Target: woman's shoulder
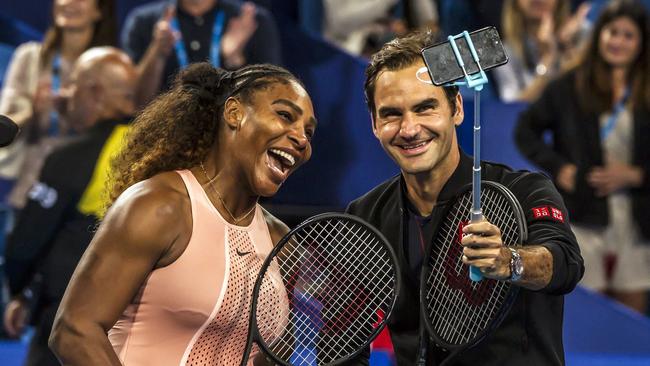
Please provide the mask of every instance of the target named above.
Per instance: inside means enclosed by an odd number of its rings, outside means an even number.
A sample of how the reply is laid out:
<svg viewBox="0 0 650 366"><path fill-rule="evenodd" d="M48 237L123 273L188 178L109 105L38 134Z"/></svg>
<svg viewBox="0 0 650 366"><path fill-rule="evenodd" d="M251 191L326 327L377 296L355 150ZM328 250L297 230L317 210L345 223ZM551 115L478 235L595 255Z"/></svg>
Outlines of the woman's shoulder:
<svg viewBox="0 0 650 366"><path fill-rule="evenodd" d="M262 211L272 239L274 245L278 243L283 236L290 231L289 227L283 222L268 211L262 207Z"/></svg>
<svg viewBox="0 0 650 366"><path fill-rule="evenodd" d="M109 212L117 210L127 213L132 212L137 215L155 222L161 222L177 220L178 214L189 207L189 198L183 182L180 176L175 172L164 172L136 183L129 187L120 195L111 208Z"/></svg>
<svg viewBox="0 0 650 366"><path fill-rule="evenodd" d="M42 47L42 43L34 41L30 41L21 44L15 49L14 54L14 58L35 58L39 57Z"/></svg>
<svg viewBox="0 0 650 366"><path fill-rule="evenodd" d="M101 226L112 232L119 232L120 237L126 241L125 245L136 245L142 248L149 248L155 252L174 253L173 247L182 242L186 245L186 239L191 233L191 208L188 195L184 190L183 182L178 174L174 172L167 172L141 181L131 186L123 192L109 209ZM167 258L160 263L166 264Z"/></svg>

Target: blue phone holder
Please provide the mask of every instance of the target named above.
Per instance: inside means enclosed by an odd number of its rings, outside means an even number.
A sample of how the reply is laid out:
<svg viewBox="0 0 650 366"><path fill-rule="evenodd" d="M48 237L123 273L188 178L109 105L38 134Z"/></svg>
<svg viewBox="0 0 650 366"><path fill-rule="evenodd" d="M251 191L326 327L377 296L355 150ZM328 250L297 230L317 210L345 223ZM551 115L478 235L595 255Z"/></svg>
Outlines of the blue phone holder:
<svg viewBox="0 0 650 366"><path fill-rule="evenodd" d="M473 89L476 91L482 91L483 85L488 83L487 77L480 63L478 55L468 32L466 31L453 36L447 36L457 61L463 72L465 78L465 82L459 81L448 84L450 85L463 85ZM461 37L465 39L473 59L476 64L477 64L479 71L472 74L468 74L465 65L458 48L456 41L456 39L462 38Z"/></svg>

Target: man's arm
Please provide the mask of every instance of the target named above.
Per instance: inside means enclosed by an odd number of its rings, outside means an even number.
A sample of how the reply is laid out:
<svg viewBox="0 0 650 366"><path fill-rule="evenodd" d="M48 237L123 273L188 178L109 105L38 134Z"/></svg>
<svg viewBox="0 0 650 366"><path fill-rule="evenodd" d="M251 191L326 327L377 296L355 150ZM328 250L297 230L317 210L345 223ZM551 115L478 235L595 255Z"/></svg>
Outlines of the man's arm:
<svg viewBox="0 0 650 366"><path fill-rule="evenodd" d="M160 15L160 19L154 20L154 9L149 9L150 13L143 13L137 10L128 16L122 35L122 43L123 47L137 65L138 79L136 94L138 104L143 105L150 101L160 90L162 83L165 66L168 58L173 48L176 37L171 26L171 20L175 15L175 9L174 5L168 5Z"/></svg>
<svg viewBox="0 0 650 366"><path fill-rule="evenodd" d="M41 171L39 181L35 183L29 192L27 204L18 217L16 225L9 237L5 251L6 264L5 269L12 298L19 296L31 281L38 263L49 249L49 246L59 230L66 214L72 206L73 202L72 194L57 177L57 171L61 166L55 153L47 159Z"/></svg>
<svg viewBox="0 0 650 366"><path fill-rule="evenodd" d="M562 167L570 163L567 157L559 155L553 148L545 142L543 137L544 133L553 129L561 120L556 111L561 110L568 107L565 105L559 106L556 102L557 95L564 95L565 92L563 86L564 80L557 80L548 85L538 100L533 103L524 111L520 115L514 133L516 145L521 153L528 159L541 167L550 173L553 177L557 177L559 172Z"/></svg>
<svg viewBox="0 0 650 366"><path fill-rule="evenodd" d="M485 220L481 222L468 225L463 228L464 236L462 240L463 250L463 262L467 265L477 267L485 277L500 280L508 280L512 276L510 265L512 253L508 248L504 246L499 228ZM524 273L521 278L517 280L516 285L533 290L538 290L547 286L551 281L553 270L553 257L548 249L539 244L516 248L523 262Z"/></svg>
<svg viewBox="0 0 650 366"><path fill-rule="evenodd" d="M584 266L577 242L569 226L568 214L560 195L549 180L538 174L529 174L511 188L522 204L528 227L528 243L516 248L523 261L523 276L515 282L519 286L532 290L556 294L563 294L572 291L582 277ZM510 265L511 251L502 245L500 229L486 221L480 223L467 225L464 229L465 235L461 243L465 245L463 263L478 267L486 277L504 281L511 277Z"/></svg>

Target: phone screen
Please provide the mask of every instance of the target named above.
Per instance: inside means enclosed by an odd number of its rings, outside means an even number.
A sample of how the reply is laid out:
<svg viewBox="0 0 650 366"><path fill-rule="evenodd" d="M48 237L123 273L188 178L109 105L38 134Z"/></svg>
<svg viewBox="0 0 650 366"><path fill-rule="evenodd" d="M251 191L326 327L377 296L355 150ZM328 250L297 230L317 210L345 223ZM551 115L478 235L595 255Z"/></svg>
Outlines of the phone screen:
<svg viewBox="0 0 650 366"><path fill-rule="evenodd" d="M422 50L422 55L432 80L434 84L439 86L465 77L457 61L451 45L449 41L445 41L426 48ZM495 27L487 27L470 33L470 37L478 56L482 69L487 70L506 63L508 59L501 40ZM455 41L469 75L479 71L478 65L474 61L466 41L464 37L459 37Z"/></svg>

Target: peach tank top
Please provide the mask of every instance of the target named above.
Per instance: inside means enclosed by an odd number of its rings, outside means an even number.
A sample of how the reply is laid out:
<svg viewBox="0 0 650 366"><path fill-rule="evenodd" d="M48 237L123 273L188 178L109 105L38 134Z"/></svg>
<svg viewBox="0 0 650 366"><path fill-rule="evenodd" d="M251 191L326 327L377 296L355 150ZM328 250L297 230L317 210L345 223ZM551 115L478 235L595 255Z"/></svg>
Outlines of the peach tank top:
<svg viewBox="0 0 650 366"><path fill-rule="evenodd" d="M248 329L251 298L254 284L262 264L273 245L262 209L258 204L251 224L245 227L229 224L211 203L202 187L190 171L178 171L185 184L191 201L193 225L191 238L183 254L170 265L152 271L143 284L135 297L108 334L111 343L122 364L128 366L151 365L239 365L244 351ZM287 319L288 301L277 266L270 266L270 281L264 281L259 301L265 304L264 309L272 310L259 312L258 325L262 334L278 334L283 324L278 324L278 319ZM257 352L255 346L249 364Z"/></svg>

